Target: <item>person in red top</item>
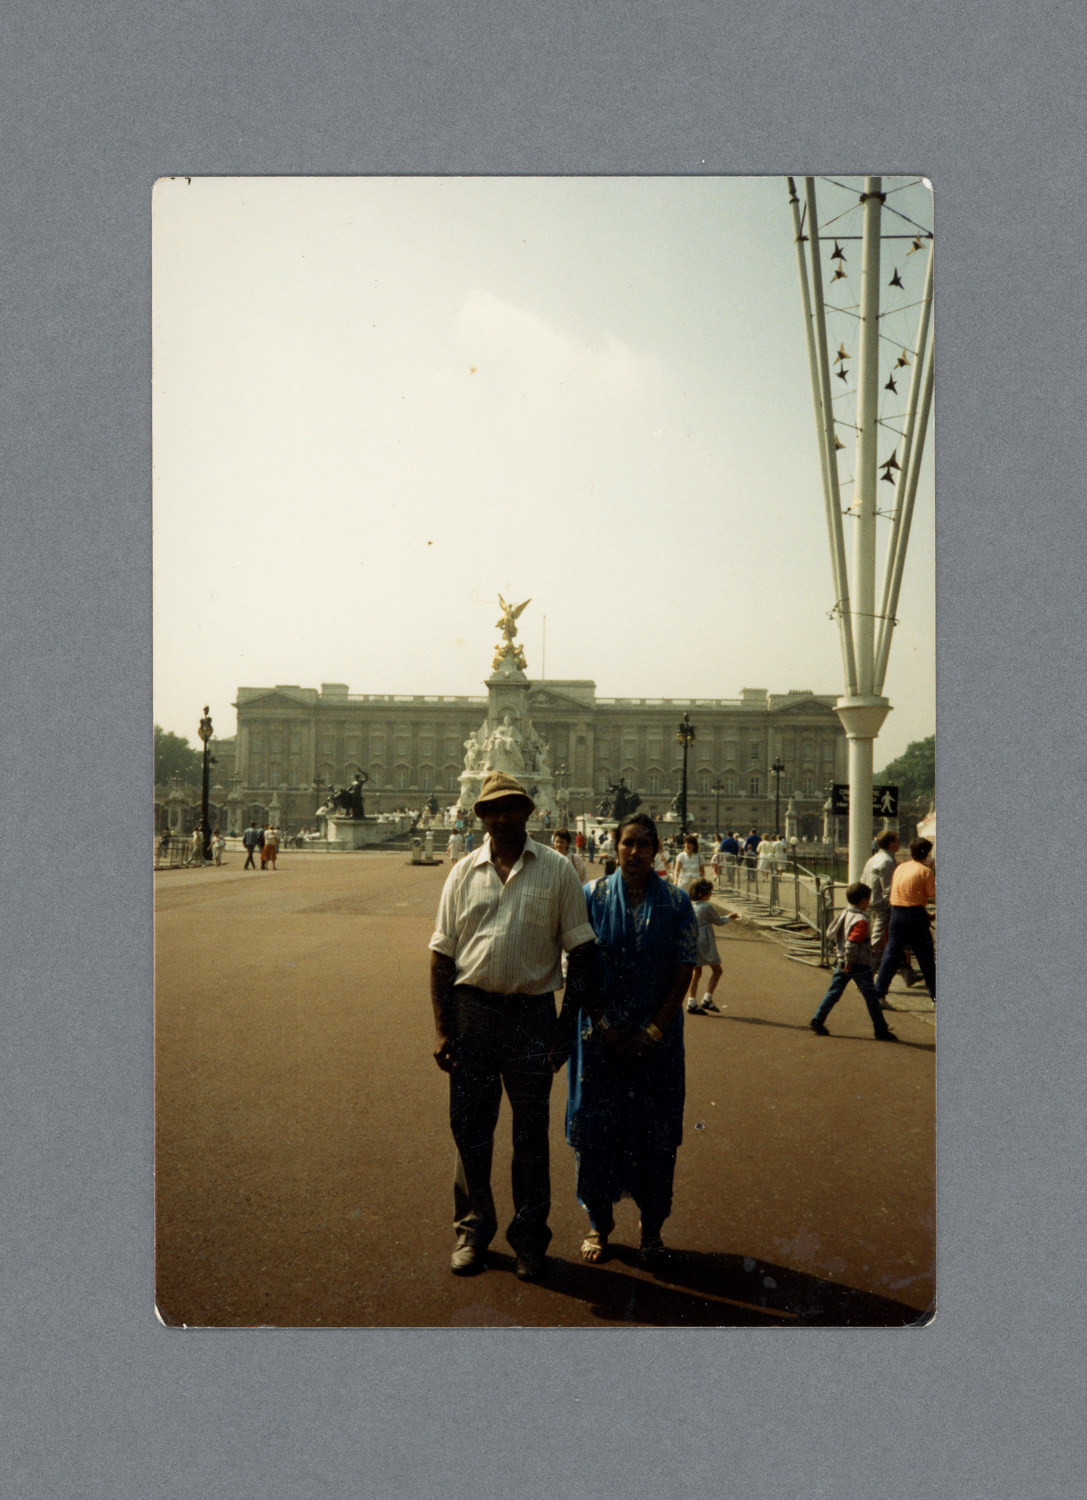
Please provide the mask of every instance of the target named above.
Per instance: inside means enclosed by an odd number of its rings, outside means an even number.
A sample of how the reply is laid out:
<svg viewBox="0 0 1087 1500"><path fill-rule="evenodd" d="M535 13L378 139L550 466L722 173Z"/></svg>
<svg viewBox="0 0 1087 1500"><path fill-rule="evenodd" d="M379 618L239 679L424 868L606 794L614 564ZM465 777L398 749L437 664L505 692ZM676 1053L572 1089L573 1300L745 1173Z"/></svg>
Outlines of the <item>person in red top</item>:
<svg viewBox="0 0 1087 1500"><path fill-rule="evenodd" d="M890 919L886 946L875 983L876 992L881 999L885 997L906 948L914 953L934 1003L936 996L935 961L928 904L935 902L935 873L928 862L933 846L929 839L917 838L910 845L911 859L897 866L892 879L890 898Z"/></svg>
<svg viewBox="0 0 1087 1500"><path fill-rule="evenodd" d="M835 941L838 958L829 987L815 1015L808 1025L818 1035L827 1036L826 1018L852 980L860 990L873 1025L875 1038L882 1041L898 1041L896 1035L887 1027L872 980L872 954L868 913L872 889L862 882L856 882L846 889L847 906L830 925L827 936Z"/></svg>

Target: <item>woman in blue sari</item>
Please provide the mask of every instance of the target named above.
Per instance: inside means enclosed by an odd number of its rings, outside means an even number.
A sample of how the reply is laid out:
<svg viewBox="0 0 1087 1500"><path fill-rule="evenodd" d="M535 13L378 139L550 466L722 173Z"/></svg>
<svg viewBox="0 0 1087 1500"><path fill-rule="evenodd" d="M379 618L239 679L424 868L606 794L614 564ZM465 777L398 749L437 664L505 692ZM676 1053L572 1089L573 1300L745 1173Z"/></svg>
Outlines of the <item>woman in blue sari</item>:
<svg viewBox="0 0 1087 1500"><path fill-rule="evenodd" d="M688 895L658 878L652 868L660 841L652 818L634 813L615 830L618 870L585 886L589 918L597 937L602 967L599 996L577 1014L575 1046L568 1063L569 1093L565 1134L575 1153L578 1198L589 1214L590 1228L580 1253L590 1263L606 1258L608 1238L614 1227L613 1206L622 1196L631 1195L641 1212L640 1252L647 1261L662 1249L661 1228L671 1209L676 1150L681 1142L684 1095L683 998L696 962L697 924Z"/></svg>

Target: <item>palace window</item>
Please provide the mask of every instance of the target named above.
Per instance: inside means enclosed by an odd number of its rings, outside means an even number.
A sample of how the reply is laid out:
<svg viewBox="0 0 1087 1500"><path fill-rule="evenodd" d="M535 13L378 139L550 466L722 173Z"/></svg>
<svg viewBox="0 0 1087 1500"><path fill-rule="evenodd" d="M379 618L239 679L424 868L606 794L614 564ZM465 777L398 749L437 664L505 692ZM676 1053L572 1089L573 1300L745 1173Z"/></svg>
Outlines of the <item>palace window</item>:
<svg viewBox="0 0 1087 1500"><path fill-rule="evenodd" d="M815 758L814 744L810 741L805 741L803 745L803 761L805 765L812 764Z"/></svg>
<svg viewBox="0 0 1087 1500"><path fill-rule="evenodd" d="M804 795L809 797L814 794L814 778L813 774L809 772L804 774L803 781L803 787Z"/></svg>
<svg viewBox="0 0 1087 1500"><path fill-rule="evenodd" d="M402 791L406 789L407 785L407 772L403 769L398 769L395 774L395 786L396 790Z"/></svg>
<svg viewBox="0 0 1087 1500"><path fill-rule="evenodd" d="M724 776L724 791L727 796L731 796L735 795L736 787L736 775L729 773Z"/></svg>
<svg viewBox="0 0 1087 1500"><path fill-rule="evenodd" d="M753 796L757 796L761 795L762 789L761 777L758 775L752 775L749 780L749 794Z"/></svg>
<svg viewBox="0 0 1087 1500"><path fill-rule="evenodd" d="M736 763L738 756L738 747L736 741L732 740L726 742L725 747L725 760L729 763Z"/></svg>
<svg viewBox="0 0 1087 1500"><path fill-rule="evenodd" d="M422 790L427 791L431 790L432 774L430 767L423 767L420 773L420 786Z"/></svg>
<svg viewBox="0 0 1087 1500"><path fill-rule="evenodd" d="M708 795L710 791L710 777L709 773L705 771L700 771L698 778L698 790L701 795Z"/></svg>
<svg viewBox="0 0 1087 1500"><path fill-rule="evenodd" d="M650 794L655 795L659 793L660 787L660 777L658 771L651 771L648 775L648 785Z"/></svg>
<svg viewBox="0 0 1087 1500"><path fill-rule="evenodd" d="M750 746L750 762L758 762L761 757L761 747L758 741L753 741Z"/></svg>

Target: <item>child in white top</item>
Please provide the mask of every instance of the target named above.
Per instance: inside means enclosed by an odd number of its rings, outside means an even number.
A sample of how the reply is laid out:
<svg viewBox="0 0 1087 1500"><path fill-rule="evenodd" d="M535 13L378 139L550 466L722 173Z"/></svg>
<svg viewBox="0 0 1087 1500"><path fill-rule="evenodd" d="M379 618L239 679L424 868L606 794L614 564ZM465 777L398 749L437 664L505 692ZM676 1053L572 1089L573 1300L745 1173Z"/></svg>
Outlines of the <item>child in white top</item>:
<svg viewBox="0 0 1087 1500"><path fill-rule="evenodd" d="M735 914L722 915L709 901L713 888L711 881L701 879L693 883L690 893L698 925L697 952L698 964L692 975L686 1006L688 1013L695 1014L720 1011L712 997L723 972L713 927L727 924ZM700 977L704 965L710 966L710 977L704 997L700 1003L698 995Z"/></svg>

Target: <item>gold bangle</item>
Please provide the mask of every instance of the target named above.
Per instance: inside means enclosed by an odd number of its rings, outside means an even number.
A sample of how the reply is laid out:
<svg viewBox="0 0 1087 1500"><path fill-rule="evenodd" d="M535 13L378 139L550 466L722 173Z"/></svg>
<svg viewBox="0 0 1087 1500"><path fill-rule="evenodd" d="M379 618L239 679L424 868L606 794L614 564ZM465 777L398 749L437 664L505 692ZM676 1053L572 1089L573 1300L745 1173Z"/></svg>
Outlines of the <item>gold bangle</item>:
<svg viewBox="0 0 1087 1500"><path fill-rule="evenodd" d="M645 1033L655 1042L661 1042L663 1033L654 1023L650 1023L644 1027Z"/></svg>

